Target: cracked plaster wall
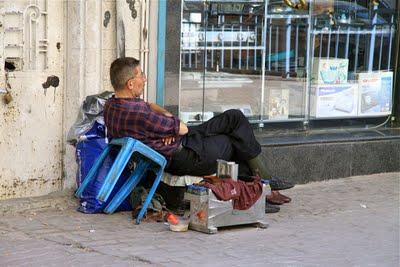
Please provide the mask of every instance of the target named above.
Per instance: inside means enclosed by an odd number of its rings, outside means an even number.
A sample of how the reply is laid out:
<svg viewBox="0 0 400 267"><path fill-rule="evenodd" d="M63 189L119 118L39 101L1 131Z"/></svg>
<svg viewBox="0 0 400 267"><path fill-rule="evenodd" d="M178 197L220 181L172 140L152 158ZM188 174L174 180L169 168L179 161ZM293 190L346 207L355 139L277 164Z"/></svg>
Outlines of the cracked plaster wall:
<svg viewBox="0 0 400 267"><path fill-rule="evenodd" d="M63 59L64 55L63 34L64 27L62 2L42 0L28 8L29 1L2 1L0 8L0 12L3 24L0 30L4 38L1 44L0 99L0 199L42 195L60 189L62 185L62 161L63 109L64 87L61 82L56 88L43 89L42 85L50 75L56 75L62 82L64 74ZM7 79L3 61L12 63L13 59L24 64L15 64L16 70L8 72ZM12 98L8 104L4 101L5 97L5 89ZM26 34L28 30L32 31L31 35ZM32 22L31 18L38 18Z"/></svg>
<svg viewBox="0 0 400 267"><path fill-rule="evenodd" d="M37 0L47 3L48 67L42 70L25 70L15 71L9 74L9 80L13 101L8 104L0 102L0 199L43 195L61 189L75 187L76 164L74 147L66 143L66 134L76 118L81 103L87 95L96 94L106 90L111 90L108 73L110 64L117 56L116 45L116 6L118 2L127 4L126 1L112 0L71 0L67 1ZM140 11L136 19L130 18L130 13L125 14L127 30L126 35L127 44L126 55L140 57ZM55 91L51 86L44 95L42 84L49 75L57 75L61 80ZM20 10L29 5L29 1L16 1L7 0L0 3L1 14L5 13L2 5L12 7L19 5ZM6 51L0 43L0 63L4 60ZM0 73L0 87L5 88L4 69ZM0 27L0 42L3 37L5 27ZM136 9L140 10L141 1L136 1ZM110 15L108 22L104 23L105 17ZM1 99L5 93L0 93Z"/></svg>

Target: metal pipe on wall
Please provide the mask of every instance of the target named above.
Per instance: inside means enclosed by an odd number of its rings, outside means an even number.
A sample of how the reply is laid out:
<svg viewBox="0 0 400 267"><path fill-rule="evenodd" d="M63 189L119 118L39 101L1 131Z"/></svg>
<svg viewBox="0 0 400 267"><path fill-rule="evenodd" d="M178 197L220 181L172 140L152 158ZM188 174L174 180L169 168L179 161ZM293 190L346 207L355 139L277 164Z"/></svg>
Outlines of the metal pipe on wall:
<svg viewBox="0 0 400 267"><path fill-rule="evenodd" d="M147 39L147 30L148 28L146 23L147 17L147 9L146 11L147 5L147 1L145 0L140 0L140 29L139 48L140 46L139 54L139 58L142 70L146 75L147 73L147 66L146 62L148 51L146 43ZM144 99L147 99L147 91L145 88L144 93Z"/></svg>
<svg viewBox="0 0 400 267"><path fill-rule="evenodd" d="M116 0L116 26L117 46L117 57L124 57L125 55L125 27L123 17L123 11L125 8L126 2L123 0Z"/></svg>

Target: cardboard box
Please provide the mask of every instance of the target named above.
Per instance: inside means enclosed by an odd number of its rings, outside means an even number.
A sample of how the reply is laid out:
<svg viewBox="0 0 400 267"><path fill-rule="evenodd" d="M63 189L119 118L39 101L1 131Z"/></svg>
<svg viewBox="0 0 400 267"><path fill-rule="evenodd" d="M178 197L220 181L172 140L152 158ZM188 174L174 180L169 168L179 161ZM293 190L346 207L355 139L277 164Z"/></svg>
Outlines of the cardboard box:
<svg viewBox="0 0 400 267"><path fill-rule="evenodd" d="M237 109L241 111L247 117L253 116L253 112L251 106L247 104L238 104L234 105L221 105L221 112L224 112L230 109Z"/></svg>
<svg viewBox="0 0 400 267"><path fill-rule="evenodd" d="M311 101L310 105L311 109L310 115L316 118L343 117L357 117L358 91L358 84L334 84L332 85L317 85L312 87L311 94Z"/></svg>
<svg viewBox="0 0 400 267"><path fill-rule="evenodd" d="M374 72L360 73L358 74L359 94L359 106L358 115L361 116L387 115L391 113L392 105L393 77L393 72L383 71L381 72Z"/></svg>
<svg viewBox="0 0 400 267"><path fill-rule="evenodd" d="M332 58L313 58L313 69L312 73L311 80L314 84L342 84L347 83L348 75L348 65L349 61L348 59Z"/></svg>
<svg viewBox="0 0 400 267"><path fill-rule="evenodd" d="M272 89L271 88L269 97L268 114L270 120L275 120L288 119L289 113L289 90L287 89Z"/></svg>
<svg viewBox="0 0 400 267"><path fill-rule="evenodd" d="M187 111L181 111L179 117L184 123L193 123L207 121L213 117L215 113L211 112L207 112L197 111L193 112Z"/></svg>

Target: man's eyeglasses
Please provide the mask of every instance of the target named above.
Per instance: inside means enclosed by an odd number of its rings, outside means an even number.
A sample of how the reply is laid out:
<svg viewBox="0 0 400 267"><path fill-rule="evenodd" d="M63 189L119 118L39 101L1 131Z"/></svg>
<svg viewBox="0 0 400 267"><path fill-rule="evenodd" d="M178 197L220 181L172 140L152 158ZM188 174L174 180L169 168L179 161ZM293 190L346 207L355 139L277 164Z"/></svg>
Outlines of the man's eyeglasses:
<svg viewBox="0 0 400 267"><path fill-rule="evenodd" d="M146 78L146 74L142 71L141 70L140 76L138 75L137 75L133 78Z"/></svg>
<svg viewBox="0 0 400 267"><path fill-rule="evenodd" d="M146 78L146 74L142 71L140 74L140 75L133 76L128 79L127 78L126 84L132 79L140 78L144 79L142 78Z"/></svg>

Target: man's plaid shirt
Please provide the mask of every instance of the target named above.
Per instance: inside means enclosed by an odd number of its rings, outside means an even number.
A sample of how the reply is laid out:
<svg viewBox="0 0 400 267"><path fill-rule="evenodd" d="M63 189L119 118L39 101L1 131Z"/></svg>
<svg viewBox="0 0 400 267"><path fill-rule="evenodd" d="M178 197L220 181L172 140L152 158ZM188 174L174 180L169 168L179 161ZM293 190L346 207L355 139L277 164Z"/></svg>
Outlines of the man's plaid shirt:
<svg viewBox="0 0 400 267"><path fill-rule="evenodd" d="M113 97L106 101L104 109L104 118L107 129L107 136L111 138L132 137L140 141L154 149L160 153L168 157L172 155L180 145L181 137L178 135L180 123L179 119L175 117L167 117L161 114L154 112L146 102L138 98L117 98ZM166 137L170 137L174 136L176 140L172 145L164 145L161 139Z"/></svg>

